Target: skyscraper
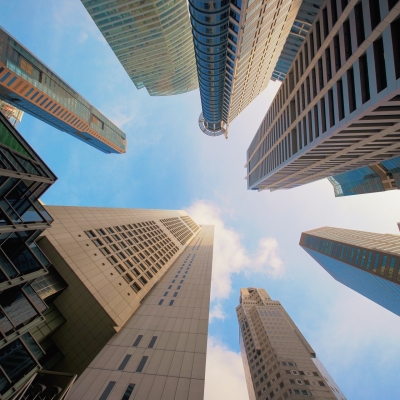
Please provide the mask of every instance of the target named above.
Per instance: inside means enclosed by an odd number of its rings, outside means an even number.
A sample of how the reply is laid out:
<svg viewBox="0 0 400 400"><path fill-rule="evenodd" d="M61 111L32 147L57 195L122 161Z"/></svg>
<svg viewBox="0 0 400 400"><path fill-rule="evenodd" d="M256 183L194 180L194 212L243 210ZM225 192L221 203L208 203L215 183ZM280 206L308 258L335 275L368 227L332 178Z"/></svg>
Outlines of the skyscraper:
<svg viewBox="0 0 400 400"><path fill-rule="evenodd" d="M378 163L400 155L399 129L400 91L399 87L400 71L400 54L398 50L400 41L400 10L394 0L352 2L332 0L325 0L294 61L253 140L247 152L247 177L248 188L254 190L273 190L290 188Z"/></svg>
<svg viewBox="0 0 400 400"><path fill-rule="evenodd" d="M202 106L202 112L199 119L200 129L209 136L227 135L229 123L265 89L273 75L276 65L290 33L294 34L303 38L302 33L310 26L318 8L319 1L307 2L307 6L299 13L302 2L298 0L284 1L274 0L264 4L261 0L251 1L214 2L191 0L189 2ZM282 77L285 73L285 67L282 58L274 79ZM295 20L298 15L304 16L306 13L308 21ZM299 30L292 29L296 24ZM286 50L287 57L291 57Z"/></svg>
<svg viewBox="0 0 400 400"><path fill-rule="evenodd" d="M372 233L338 228L325 227L302 233L299 245L332 276L338 281L394 313L400 316L400 235Z"/></svg>
<svg viewBox="0 0 400 400"><path fill-rule="evenodd" d="M63 132L65 132L106 153L124 153L126 149L126 135L102 114L36 57L20 43L0 27L0 99L30 114Z"/></svg>
<svg viewBox="0 0 400 400"><path fill-rule="evenodd" d="M183 211L176 211L50 206L46 206L54 217L53 229L42 236L38 243L55 268L56 274L45 282L38 284L40 296L45 297L60 292L56 298L51 302L55 313L60 313L59 324L56 330L42 329L46 334L36 332L39 342L47 343L49 338L59 350L54 352L54 356L58 361L54 363L57 370L81 374L107 343L129 320L151 289L170 268L178 257L187 246L189 241L197 235L200 229Z"/></svg>
<svg viewBox="0 0 400 400"><path fill-rule="evenodd" d="M333 176L328 178L334 189L335 196L338 197L377 192L399 189L400 187L400 157L396 157L391 159L383 161L380 163L360 168Z"/></svg>
<svg viewBox="0 0 400 400"><path fill-rule="evenodd" d="M297 399L299 395L307 396L317 399L345 400L345 397L317 357L314 351L291 319L279 301L272 300L264 289L250 288L240 290L240 304L236 309L239 325L239 338L246 381L250 400L270 400Z"/></svg>
<svg viewBox="0 0 400 400"><path fill-rule="evenodd" d="M52 224L52 218L37 199L57 180L55 176L0 111L0 305L1 309L0 324L0 397L5 400L10 398L31 381L41 367L40 361L44 355L43 350L29 332L43 322L47 306L36 293L33 287L33 280L47 273L50 263L36 244L37 237Z"/></svg>
<svg viewBox="0 0 400 400"><path fill-rule="evenodd" d="M192 39L186 1L182 0L159 2L153 0L144 2L137 0L132 1L126 0L82 0L83 4L133 82L138 89L146 87L150 95L157 96L184 93L196 89L198 85Z"/></svg>
<svg viewBox="0 0 400 400"><path fill-rule="evenodd" d="M70 399L106 399L108 395L141 399L203 399L210 293L213 243L213 227L199 226L183 211L46 206L54 217L52 230L42 236L38 244L53 265L50 273L34 282L34 288L50 309L45 320L32 331L32 335L47 352L43 362L46 368L81 375Z"/></svg>

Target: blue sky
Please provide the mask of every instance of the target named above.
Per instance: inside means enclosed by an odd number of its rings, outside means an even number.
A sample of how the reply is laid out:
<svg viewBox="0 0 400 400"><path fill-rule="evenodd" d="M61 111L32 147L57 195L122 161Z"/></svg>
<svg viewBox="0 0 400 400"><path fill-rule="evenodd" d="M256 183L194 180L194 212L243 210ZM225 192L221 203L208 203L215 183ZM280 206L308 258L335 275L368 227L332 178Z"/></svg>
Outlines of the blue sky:
<svg viewBox="0 0 400 400"><path fill-rule="evenodd" d="M230 125L230 139L206 137L198 128L197 120L201 110L198 91L171 97L150 97L145 89L136 89L81 4L78 0L51 0L46 1L16 0L1 3L0 24L124 131L128 137L128 152L124 155L106 155L71 137L25 114L19 130L60 179L43 198L45 204L145 208L185 209L200 223L215 223L216 233L212 312L206 387L206 399L229 398L235 400L247 398L238 344L238 331L235 313L240 287L255 286L264 287L273 299L280 300L348 399L398 399L398 372L400 367L399 318L335 281L298 246L300 232L326 225L385 233L398 233L396 222L400 221L400 193L396 191L338 199L334 198L333 189L326 180L287 191L257 193L246 190L245 152L279 85L273 83Z"/></svg>

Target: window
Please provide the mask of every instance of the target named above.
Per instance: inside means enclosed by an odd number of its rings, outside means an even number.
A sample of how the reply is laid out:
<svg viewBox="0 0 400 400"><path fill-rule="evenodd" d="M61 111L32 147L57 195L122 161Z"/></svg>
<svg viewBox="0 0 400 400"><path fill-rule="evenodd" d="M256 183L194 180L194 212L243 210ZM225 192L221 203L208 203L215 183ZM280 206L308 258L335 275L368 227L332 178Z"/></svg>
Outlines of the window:
<svg viewBox="0 0 400 400"><path fill-rule="evenodd" d="M168 295L168 291L166 291L163 296L167 296Z"/></svg>
<svg viewBox="0 0 400 400"><path fill-rule="evenodd" d="M177 297L178 293L179 292L175 292L173 296L173 297Z"/></svg>
<svg viewBox="0 0 400 400"><path fill-rule="evenodd" d="M391 23L391 28L392 44L394 60L395 67L395 71L396 79L400 79L400 18L397 18L396 20Z"/></svg>
<svg viewBox="0 0 400 400"><path fill-rule="evenodd" d="M172 306L174 304L174 300L172 300L169 302L169 306Z"/></svg>
<svg viewBox="0 0 400 400"><path fill-rule="evenodd" d="M360 78L361 88L362 100L363 104L368 101L370 100L370 90L369 83L368 66L367 57L365 53L359 58L359 68Z"/></svg>
<svg viewBox="0 0 400 400"><path fill-rule="evenodd" d="M162 305L164 300L162 299L161 299L158 304L158 305Z"/></svg>
<svg viewBox="0 0 400 400"><path fill-rule="evenodd" d="M357 39L357 45L360 46L361 44L365 39L364 21L363 16L363 12L362 1L360 1L355 7L354 9L355 13L356 31Z"/></svg>
<svg viewBox="0 0 400 400"><path fill-rule="evenodd" d="M138 335L138 336L132 346L135 347L137 347L143 337L143 335Z"/></svg>
<svg viewBox="0 0 400 400"><path fill-rule="evenodd" d="M107 400L107 399L114 387L116 383L115 381L110 381L100 397L99 400Z"/></svg>
<svg viewBox="0 0 400 400"><path fill-rule="evenodd" d="M374 30L381 20L381 17L379 5L379 1L373 0L369 0L369 5L371 24L371 29Z"/></svg>
<svg viewBox="0 0 400 400"><path fill-rule="evenodd" d="M148 348L153 348L155 343L156 343L157 339L157 336L153 336L148 346Z"/></svg>
<svg viewBox="0 0 400 400"><path fill-rule="evenodd" d="M144 367L147 361L148 357L149 356L143 356L136 370L136 372L142 372Z"/></svg>
<svg viewBox="0 0 400 400"><path fill-rule="evenodd" d="M377 91L378 93L387 87L386 67L385 63L385 59L384 46L382 37L379 37L373 44L375 64L376 79Z"/></svg>
<svg viewBox="0 0 400 400"><path fill-rule="evenodd" d="M118 370L123 371L128 363L131 357L131 355L126 355L123 360L119 367L118 366Z"/></svg>

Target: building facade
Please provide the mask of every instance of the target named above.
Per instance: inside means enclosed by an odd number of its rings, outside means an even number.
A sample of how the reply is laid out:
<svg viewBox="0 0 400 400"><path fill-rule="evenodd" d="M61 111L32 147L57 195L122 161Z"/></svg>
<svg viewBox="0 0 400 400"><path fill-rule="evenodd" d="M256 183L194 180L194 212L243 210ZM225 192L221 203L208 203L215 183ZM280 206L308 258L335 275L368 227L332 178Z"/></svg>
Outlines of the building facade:
<svg viewBox="0 0 400 400"><path fill-rule="evenodd" d="M38 247L36 241L38 236L51 226L52 218L38 200L57 179L47 166L19 134L7 118L0 111L0 309L0 399L9 399L34 378L40 368L44 352L29 332L43 322L47 306L33 289L33 281L47 273L51 263Z"/></svg>
<svg viewBox="0 0 400 400"><path fill-rule="evenodd" d="M111 339L81 376L73 388L69 399L90 400L122 399L139 400L202 400L204 396L204 387L209 311L213 242L213 226L202 226L193 239L188 239L187 245L160 279L155 287L148 293L135 313Z"/></svg>
<svg viewBox="0 0 400 400"><path fill-rule="evenodd" d="M151 96L170 95L184 93L198 88L195 60L189 18L185 0L158 2L154 0L145 2L124 0L115 1L103 0L82 0L83 4L138 90L145 86Z"/></svg>
<svg viewBox="0 0 400 400"><path fill-rule="evenodd" d="M58 371L81 374L107 343L126 323L136 311L142 300L165 272L169 269L190 240L196 235L200 228L182 211L175 211L78 207L46 206L55 219L51 232L43 234L38 243L40 247L50 260L55 270L54 276L47 279L37 290L44 299L62 291L51 303L55 306L52 311L61 315L54 315L58 322L56 330L48 330L45 326L37 333L39 342L50 346L48 339L56 346L54 366Z"/></svg>
<svg viewBox="0 0 400 400"><path fill-rule="evenodd" d="M126 135L117 127L36 57L0 26L0 99L62 131L67 133L106 153L124 153L126 149Z"/></svg>
<svg viewBox="0 0 400 400"><path fill-rule="evenodd" d="M330 177L328 178L329 182L333 185L335 197L339 197L353 195L378 192L399 189L400 187L400 157L396 157L377 164L364 167Z"/></svg>
<svg viewBox="0 0 400 400"><path fill-rule="evenodd" d="M382 234L328 227L317 229L302 233L299 245L332 276L338 281L397 315L400 315L400 235L388 234Z"/></svg>
<svg viewBox="0 0 400 400"><path fill-rule="evenodd" d="M283 48L291 31L295 34L302 35L292 27L296 24L300 27L308 26L316 14L315 10L318 6L318 0L312 3L310 9L299 14L301 0L292 0L288 1L274 0L265 4L260 0L243 0L213 2L198 0L190 0L189 5L199 81L202 110L199 120L200 129L209 136L227 135L229 123L264 90L272 77ZM308 22L295 20L298 15L303 16L307 14ZM281 77L285 73L282 65L279 70Z"/></svg>
<svg viewBox="0 0 400 400"><path fill-rule="evenodd" d="M239 338L243 363L248 391L250 400L270 400L297 399L299 395L307 396L317 399L345 400L345 397L317 357L314 351L289 316L279 301L272 300L264 289L248 288L240 290L240 304L236 309L239 325Z"/></svg>
<svg viewBox="0 0 400 400"><path fill-rule="evenodd" d="M378 163L400 155L399 128L398 114L400 109L400 54L398 50L400 41L400 10L398 2L393 0L373 1L347 1L325 0L294 61L254 138L247 152L247 183L250 190L273 190L290 188Z"/></svg>

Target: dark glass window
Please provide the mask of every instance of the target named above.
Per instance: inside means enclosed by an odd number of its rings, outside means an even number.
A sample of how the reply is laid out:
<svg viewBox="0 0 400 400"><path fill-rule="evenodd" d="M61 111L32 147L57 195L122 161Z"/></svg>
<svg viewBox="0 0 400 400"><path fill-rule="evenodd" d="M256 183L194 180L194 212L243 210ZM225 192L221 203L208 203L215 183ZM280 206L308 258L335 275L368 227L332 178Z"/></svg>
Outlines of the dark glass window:
<svg viewBox="0 0 400 400"><path fill-rule="evenodd" d="M400 79L400 18L398 18L393 22L391 24L391 30L392 42L394 61L395 67L395 71L396 79Z"/></svg>
<svg viewBox="0 0 400 400"><path fill-rule="evenodd" d="M359 59L359 66L360 78L361 88L362 100L363 104L368 101L370 100L370 94L369 79L368 68L367 55L364 53Z"/></svg>
<svg viewBox="0 0 400 400"><path fill-rule="evenodd" d="M369 7L371 23L371 29L374 30L381 20L381 16L380 12L379 1L377 0L369 0Z"/></svg>
<svg viewBox="0 0 400 400"><path fill-rule="evenodd" d="M148 346L148 348L153 348L155 343L156 343L157 339L157 336L153 336Z"/></svg>
<svg viewBox="0 0 400 400"><path fill-rule="evenodd" d="M384 46L382 36L373 43L375 66L376 77L377 91L378 93L387 87L386 67L385 63L385 59Z"/></svg>
<svg viewBox="0 0 400 400"><path fill-rule="evenodd" d="M357 45L360 46L361 44L365 39L365 33L364 24L363 11L362 2L360 1L355 7L354 9L355 13L356 31L357 37Z"/></svg>
<svg viewBox="0 0 400 400"><path fill-rule="evenodd" d="M0 365L10 380L14 382L18 380L36 365L36 363L32 357L23 345L21 340L17 339L8 345L4 347L0 350Z"/></svg>
<svg viewBox="0 0 400 400"><path fill-rule="evenodd" d="M100 400L107 400L107 399L114 387L116 383L115 381L110 381L102 394L99 399Z"/></svg>
<svg viewBox="0 0 400 400"><path fill-rule="evenodd" d="M149 356L143 356L140 362L137 367L136 372L142 372L145 365L147 361L148 357Z"/></svg>
<svg viewBox="0 0 400 400"><path fill-rule="evenodd" d="M120 399L123 400L129 400L130 397L135 387L135 384L129 384L122 398Z"/></svg>
<svg viewBox="0 0 400 400"><path fill-rule="evenodd" d="M129 355L126 355L118 368L118 370L124 370L129 361L131 357L131 355L127 354Z"/></svg>

